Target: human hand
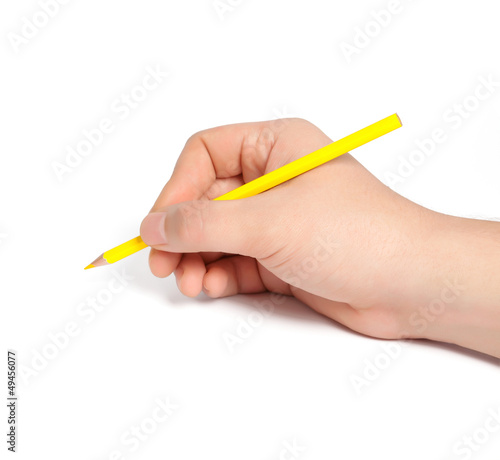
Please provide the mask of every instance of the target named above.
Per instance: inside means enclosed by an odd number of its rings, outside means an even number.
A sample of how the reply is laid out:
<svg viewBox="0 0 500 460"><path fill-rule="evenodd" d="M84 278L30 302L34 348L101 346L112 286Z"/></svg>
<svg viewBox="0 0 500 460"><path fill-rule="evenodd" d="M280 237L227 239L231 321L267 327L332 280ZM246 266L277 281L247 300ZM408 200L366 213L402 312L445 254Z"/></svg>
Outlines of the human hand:
<svg viewBox="0 0 500 460"><path fill-rule="evenodd" d="M229 201L212 201L217 197L332 142L325 134L312 124L301 118L276 121L229 125L198 132L187 141L172 175L141 227L141 237L151 247L150 266L155 276L166 277L174 271L179 289L187 296L196 296L202 291L214 298L243 293L273 292L294 296L317 311L359 332L380 338L425 337L435 335L435 325L422 331L410 320L417 310L437 298L453 275L453 267L433 258L443 243L435 237L436 229L445 228L449 217L431 211L415 204L395 193L379 181L351 156L347 154L255 197Z"/></svg>

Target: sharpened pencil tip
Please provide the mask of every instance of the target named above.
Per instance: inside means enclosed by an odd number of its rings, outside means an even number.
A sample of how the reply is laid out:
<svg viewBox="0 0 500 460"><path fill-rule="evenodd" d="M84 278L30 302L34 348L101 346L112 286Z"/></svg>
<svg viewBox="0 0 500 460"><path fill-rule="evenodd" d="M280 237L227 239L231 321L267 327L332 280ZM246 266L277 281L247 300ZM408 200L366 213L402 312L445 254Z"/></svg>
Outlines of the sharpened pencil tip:
<svg viewBox="0 0 500 460"><path fill-rule="evenodd" d="M108 265L108 263L106 259L104 258L104 254L102 254L97 258L90 264L86 267L85 266L85 270L102 266L107 265Z"/></svg>

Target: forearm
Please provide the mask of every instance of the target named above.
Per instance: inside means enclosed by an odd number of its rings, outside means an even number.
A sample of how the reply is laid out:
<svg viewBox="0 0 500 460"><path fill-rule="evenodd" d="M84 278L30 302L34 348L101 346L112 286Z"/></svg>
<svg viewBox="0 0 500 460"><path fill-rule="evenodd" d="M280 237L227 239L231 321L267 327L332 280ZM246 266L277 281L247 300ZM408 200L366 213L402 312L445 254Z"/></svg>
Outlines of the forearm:
<svg viewBox="0 0 500 460"><path fill-rule="evenodd" d="M438 215L434 223L435 227L434 235L429 243L434 270L432 279L427 281L433 288L432 296L428 299L426 328L421 332L424 338L452 343L500 358L500 223Z"/></svg>

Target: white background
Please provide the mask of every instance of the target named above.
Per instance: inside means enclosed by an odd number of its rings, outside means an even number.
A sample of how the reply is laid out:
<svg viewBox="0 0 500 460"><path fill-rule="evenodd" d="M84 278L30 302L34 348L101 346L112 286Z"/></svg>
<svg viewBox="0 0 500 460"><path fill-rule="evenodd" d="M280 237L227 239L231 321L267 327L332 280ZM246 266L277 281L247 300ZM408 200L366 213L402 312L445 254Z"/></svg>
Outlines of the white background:
<svg viewBox="0 0 500 460"><path fill-rule="evenodd" d="M481 78L500 82L498 1L403 0L387 26L373 25L374 14L393 5L390 1L251 0L218 2L231 6L217 12L211 0L70 1L33 32L26 22L45 20L39 2L19 0L1 5L0 142L0 266L3 350L17 349L19 364L18 458L84 459L233 458L255 459L400 458L412 459L499 458L500 430L490 433L485 427L491 415L500 411L500 361L450 345L422 341L396 344L389 354L385 342L358 335L291 300L279 304L231 354L222 335L236 332L270 296L240 296L221 300L187 299L178 292L174 279L158 280L149 273L146 250L112 267L134 279L110 298L107 289L114 276L111 267L86 271L82 269L98 254L138 234L139 225L165 183L187 138L198 130L223 124L296 116L309 119L335 140L397 111L405 127L354 152L354 156L385 183L422 140L441 127L448 138L405 177L392 186L396 191L432 209L457 215L491 218L500 217L500 86L494 87L481 102L473 98ZM107 117L115 129L59 181L53 162L65 163L67 150L85 139L83 130L95 129ZM113 103L141 83L149 68L159 67L170 75L126 116ZM176 407L163 423L150 423L159 397ZM370 363L386 367L357 393L352 376L362 378ZM360 29L372 34L349 60L341 47L362 40ZM449 112L465 100L470 110L452 123ZM95 296L110 302L92 315L86 302ZM475 452L464 448L463 436L475 436L481 443ZM132 441L134 425L149 432L142 441ZM299 445L302 450L292 457L286 443ZM64 339L63 332L69 324L78 334ZM5 383L6 359L2 358L2 376ZM23 32L34 36L18 42ZM2 434L8 429L2 415ZM58 349L50 337L59 337Z"/></svg>

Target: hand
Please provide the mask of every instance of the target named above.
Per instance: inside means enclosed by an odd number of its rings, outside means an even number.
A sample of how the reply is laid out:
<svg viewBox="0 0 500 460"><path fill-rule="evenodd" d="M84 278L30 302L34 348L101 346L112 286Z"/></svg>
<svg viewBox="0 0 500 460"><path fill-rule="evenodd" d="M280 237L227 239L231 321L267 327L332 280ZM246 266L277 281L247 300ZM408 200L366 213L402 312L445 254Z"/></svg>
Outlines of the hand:
<svg viewBox="0 0 500 460"><path fill-rule="evenodd" d="M175 271L178 287L187 296L197 296L202 290L210 297L220 297L243 293L273 292L294 296L317 311L361 333L381 338L426 337L436 333L436 325L429 320L425 331L419 331L418 310L440 296L447 283L453 283L455 270L451 260L437 261L434 255L442 250L442 239L436 237L437 230L446 228L451 217L436 213L410 202L381 183L351 156L347 154L255 197L229 201L211 201L217 197L243 184L332 142L322 131L304 119L286 120L230 125L198 132L187 141L171 177L141 227L141 237L151 246L150 267L155 276L164 277Z"/></svg>

